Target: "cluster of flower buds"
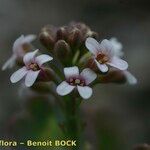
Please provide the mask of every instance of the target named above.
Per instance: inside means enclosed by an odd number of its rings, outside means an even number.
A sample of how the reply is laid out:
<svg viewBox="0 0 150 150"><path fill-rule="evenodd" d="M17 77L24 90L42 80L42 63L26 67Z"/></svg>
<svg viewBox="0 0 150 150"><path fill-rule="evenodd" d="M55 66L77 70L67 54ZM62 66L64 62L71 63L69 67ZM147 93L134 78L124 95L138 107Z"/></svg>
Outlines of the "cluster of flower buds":
<svg viewBox="0 0 150 150"><path fill-rule="evenodd" d="M85 46L85 42L87 37L91 37L98 38L98 34L90 29L88 26L83 23L76 23L72 22L67 26L58 27L58 28L51 26L45 26L44 29L43 27L39 36L41 43L54 54L64 63L66 64L70 61L71 61L76 53L81 56L82 55L85 53L86 53Z"/></svg>
<svg viewBox="0 0 150 150"><path fill-rule="evenodd" d="M47 54L39 54L42 52L39 50L35 50L31 43L37 36L32 35L24 36L19 37L14 43L13 48L13 54L11 58L5 63L2 69L10 68L19 62L22 68L17 71L13 73L10 79L12 83L16 83L25 77L25 86L29 87L33 86L35 82L38 82L38 79L45 79L41 81L53 81L57 86L56 90L57 94L62 96L66 95L70 93L75 89L83 99L87 99L91 97L92 93L92 89L90 85L93 81L93 84L114 82L118 83L126 81L134 85L137 81L135 77L128 71L128 63L121 58L123 57L122 44L115 38L111 38L110 40L104 39L99 43L96 39L98 38L98 34L90 29L89 27L82 23L72 23L67 26L65 26L58 28L51 26L47 26L43 28L39 36L41 42L47 49ZM54 62L52 61L57 60L56 63L61 64L61 68L59 65L55 65L55 67L47 66L47 68L44 64L50 61ZM54 81L54 76L57 76L59 80L55 79Z"/></svg>

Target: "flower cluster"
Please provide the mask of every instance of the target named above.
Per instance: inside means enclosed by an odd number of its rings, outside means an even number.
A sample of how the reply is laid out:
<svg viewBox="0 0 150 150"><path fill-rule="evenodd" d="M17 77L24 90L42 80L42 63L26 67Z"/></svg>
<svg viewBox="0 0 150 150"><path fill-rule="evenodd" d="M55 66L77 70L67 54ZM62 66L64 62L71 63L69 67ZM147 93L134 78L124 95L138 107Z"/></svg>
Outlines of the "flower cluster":
<svg viewBox="0 0 150 150"><path fill-rule="evenodd" d="M39 50L34 50L34 48L31 44L32 41L36 39L35 35L20 36L14 43L13 48L13 53L10 59L3 65L2 69L12 68L16 63L22 68L12 74L10 78L11 82L15 83L19 81L25 77L25 86L29 87L33 86L44 73L45 75L43 78L50 75L46 73L45 69L48 68L54 71L57 77L57 81L49 80L57 85L56 92L59 95L64 96L74 91L78 91L79 95L84 99L90 98L93 92L91 87L96 84L103 83L118 82L127 81L131 84L135 84L137 81L135 77L128 71L128 63L122 59L123 55L122 44L118 42L116 38L112 38L109 40L105 39L100 42L96 40L98 38L98 34L90 29L89 27L82 23L72 23L67 26L57 28L52 26L47 26L43 28L39 36L41 42L47 49L47 54L39 54L42 52ZM52 60L51 66L49 65L45 66L45 62L46 63Z"/></svg>

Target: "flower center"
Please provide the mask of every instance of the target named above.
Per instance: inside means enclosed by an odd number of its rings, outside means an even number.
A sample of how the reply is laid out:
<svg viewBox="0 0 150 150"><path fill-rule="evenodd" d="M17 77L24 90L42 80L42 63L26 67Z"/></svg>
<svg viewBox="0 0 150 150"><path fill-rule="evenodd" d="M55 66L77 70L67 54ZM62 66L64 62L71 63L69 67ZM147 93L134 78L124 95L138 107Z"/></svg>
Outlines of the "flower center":
<svg viewBox="0 0 150 150"><path fill-rule="evenodd" d="M24 52L29 52L31 48L31 45L27 43L24 43L22 46Z"/></svg>
<svg viewBox="0 0 150 150"><path fill-rule="evenodd" d="M108 55L107 57L105 54L101 53L97 55L96 60L101 64L103 64L109 61Z"/></svg>
<svg viewBox="0 0 150 150"><path fill-rule="evenodd" d="M73 86L77 86L77 85L81 86L85 86L85 80L80 78L71 77L70 79L69 77L68 83Z"/></svg>
<svg viewBox="0 0 150 150"><path fill-rule="evenodd" d="M34 63L32 63L29 65L29 69L33 70L34 71L40 70L40 66L39 68L38 64Z"/></svg>

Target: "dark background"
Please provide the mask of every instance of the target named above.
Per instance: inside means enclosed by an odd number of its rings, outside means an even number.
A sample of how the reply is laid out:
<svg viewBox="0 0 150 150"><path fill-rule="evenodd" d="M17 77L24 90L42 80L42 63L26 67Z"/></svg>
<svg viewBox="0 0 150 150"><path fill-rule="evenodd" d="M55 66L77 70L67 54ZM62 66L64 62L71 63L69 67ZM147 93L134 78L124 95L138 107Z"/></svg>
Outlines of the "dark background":
<svg viewBox="0 0 150 150"><path fill-rule="evenodd" d="M150 142L150 82L149 78L150 70L149 68L150 64L150 4L148 0L73 0L62 0L64 1L56 0L0 0L0 64L1 66L10 56L12 52L12 45L15 39L22 34L38 34L44 25L51 24L58 26L67 24L71 21L80 21L84 22L100 34L100 40L106 38L117 37L124 45L125 58L129 64L129 70L135 75L138 80L138 84L133 86L127 85L102 84L96 87L94 91L94 96L89 101L85 101L82 105L84 116L87 121L87 126L85 130L85 136L88 142L89 149L96 149L100 146L102 150L126 150L131 149L136 144ZM22 99L18 97L18 90L19 84L13 85L10 83L9 78L14 70L8 70L10 71L0 72L0 133L3 134L4 128L13 113L20 109Z"/></svg>

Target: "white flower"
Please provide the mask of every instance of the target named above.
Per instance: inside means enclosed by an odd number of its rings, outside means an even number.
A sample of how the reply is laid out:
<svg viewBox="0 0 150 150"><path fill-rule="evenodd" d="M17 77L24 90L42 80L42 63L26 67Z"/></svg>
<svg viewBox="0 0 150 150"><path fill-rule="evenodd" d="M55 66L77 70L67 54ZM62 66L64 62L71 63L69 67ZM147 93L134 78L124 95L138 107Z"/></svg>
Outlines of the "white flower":
<svg viewBox="0 0 150 150"><path fill-rule="evenodd" d="M97 76L91 69L87 68L85 68L79 75L79 70L77 66L72 67L64 68L64 72L66 80L64 81L59 85L58 86L56 90L59 95L63 96L68 94L74 90L76 88L78 91L80 95L83 99L87 99L91 97L92 93L92 88L91 88L88 86L91 82L95 80Z"/></svg>
<svg viewBox="0 0 150 150"><path fill-rule="evenodd" d="M17 58L22 58L25 54L27 52L31 49L31 42L36 39L36 36L31 34L32 35L28 35L26 36L22 35L17 39L16 40L13 45L13 49L12 47L13 52L12 56L6 61L2 68L2 70L6 70L8 68L12 68L15 64Z"/></svg>
<svg viewBox="0 0 150 150"><path fill-rule="evenodd" d="M123 50L122 52L123 47L122 43L118 41L118 39L114 37L113 37L109 40L113 46L114 53L117 55L115 56L122 57L124 54Z"/></svg>
<svg viewBox="0 0 150 150"><path fill-rule="evenodd" d="M121 43L117 40L118 39L114 37L110 39L110 41L114 48L114 52L116 56L121 58L122 56L123 58L124 52L122 51L123 47L122 43ZM137 80L128 70L124 70L122 71L124 75L125 76L128 83L133 85L136 84L137 84Z"/></svg>
<svg viewBox="0 0 150 150"><path fill-rule="evenodd" d="M40 72L41 70L42 72L43 64L45 63L52 60L53 58L51 56L44 54L40 55L36 57L36 55L38 51L38 50L33 51L35 52L30 52L26 53L24 57L23 58L23 59L25 66L18 70L14 73L12 75L10 78L11 82L14 83L18 82L19 81L25 76L25 85L28 87L32 86L36 80Z"/></svg>
<svg viewBox="0 0 150 150"><path fill-rule="evenodd" d="M105 72L109 71L108 70L108 65L109 65L118 69L122 70L126 70L128 67L128 63L125 61L116 56L114 52L114 48L110 41L106 39L105 39L100 43L99 43L93 38L89 38L91 37L87 38L85 44L86 46L89 50L94 56L94 60L96 64L100 71Z"/></svg>

